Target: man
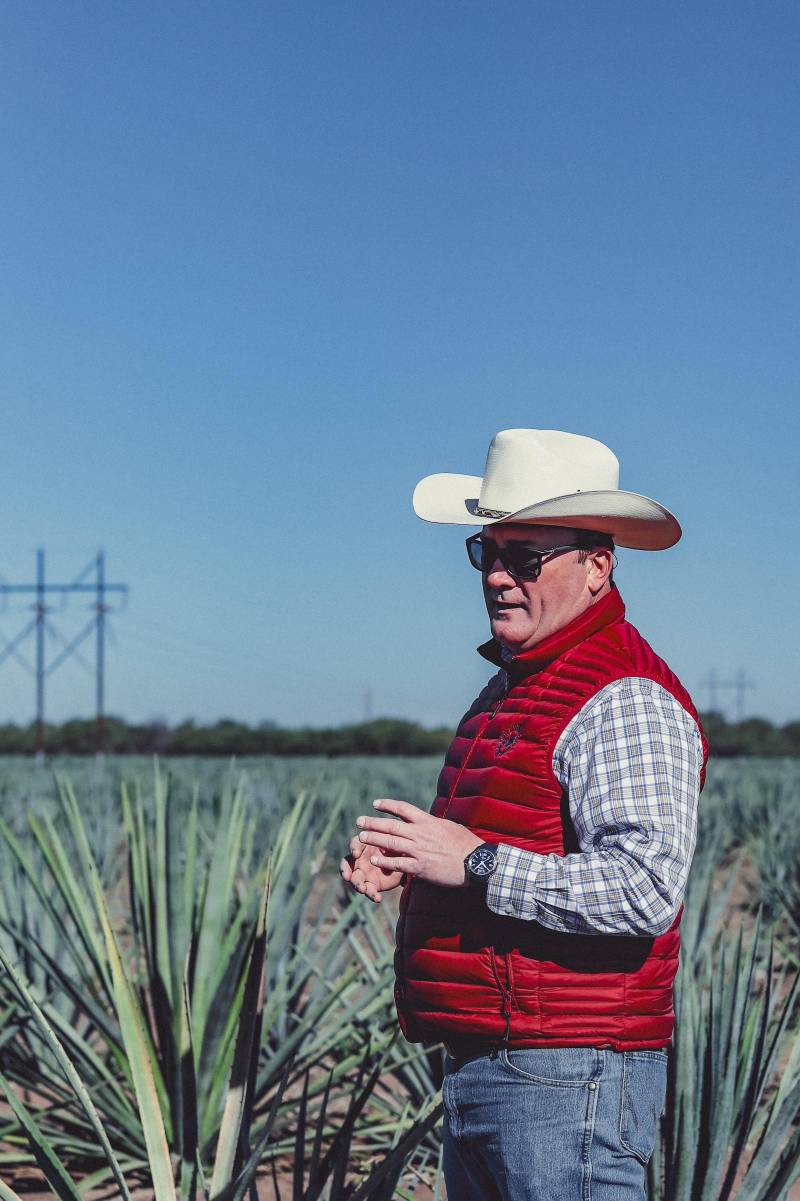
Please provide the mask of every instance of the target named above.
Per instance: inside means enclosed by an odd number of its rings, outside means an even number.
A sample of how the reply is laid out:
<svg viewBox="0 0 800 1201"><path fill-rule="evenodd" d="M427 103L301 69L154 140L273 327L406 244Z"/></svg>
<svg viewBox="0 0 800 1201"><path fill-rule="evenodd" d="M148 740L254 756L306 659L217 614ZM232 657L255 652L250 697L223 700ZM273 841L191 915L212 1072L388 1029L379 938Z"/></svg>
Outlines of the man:
<svg viewBox="0 0 800 1201"><path fill-rule="evenodd" d="M678 679L629 623L613 577L614 545L657 551L677 543L682 531L673 515L654 500L618 489L618 462L607 446L580 435L527 429L502 431L492 441L483 477L431 475L414 491L414 510L425 520L483 527L466 541L471 564L480 570L493 638L479 652L499 669L462 720L445 760L431 814L399 800L374 801L382 816L364 816L341 869L344 880L374 901L403 883L395 960L397 1015L407 1040L444 1043L444 1164L449 1201L643 1201L646 1173L665 1099L667 1052L674 1026L673 984L678 965L683 894L695 843L697 804L708 750L695 708Z"/></svg>

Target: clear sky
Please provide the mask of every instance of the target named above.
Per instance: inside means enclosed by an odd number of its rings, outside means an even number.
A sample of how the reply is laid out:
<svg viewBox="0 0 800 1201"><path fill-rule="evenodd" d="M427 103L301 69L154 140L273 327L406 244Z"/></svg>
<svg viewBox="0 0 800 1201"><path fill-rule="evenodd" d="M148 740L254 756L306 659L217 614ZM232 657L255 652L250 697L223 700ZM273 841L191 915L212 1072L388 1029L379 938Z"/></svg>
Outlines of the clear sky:
<svg viewBox="0 0 800 1201"><path fill-rule="evenodd" d="M50 578L67 582L104 545L110 578L132 586L108 653L108 708L133 720L231 717L299 725L357 720L370 711L451 724L467 706L488 672L473 648L488 635L478 579L463 553L467 529L426 525L410 509L414 483L433 470L480 474L494 432L517 425L577 431L606 441L621 459L621 486L657 498L680 517L685 538L667 553L621 551L617 580L631 618L704 707L709 669L728 679L742 667L756 684L746 710L781 721L800 716L796 622L800 571L795 535L798 482L798 214L800 10L794 2L644 3L311 2L19 3L5 5L0 50L0 300L4 530L0 573L7 582L32 580L37 546L45 547ZM92 678L74 661L48 680L49 717L92 713ZM34 681L8 661L0 669L0 721L33 717ZM91 614L74 598L52 621L69 638ZM10 638L30 616L19 600L0 613L0 634Z"/></svg>

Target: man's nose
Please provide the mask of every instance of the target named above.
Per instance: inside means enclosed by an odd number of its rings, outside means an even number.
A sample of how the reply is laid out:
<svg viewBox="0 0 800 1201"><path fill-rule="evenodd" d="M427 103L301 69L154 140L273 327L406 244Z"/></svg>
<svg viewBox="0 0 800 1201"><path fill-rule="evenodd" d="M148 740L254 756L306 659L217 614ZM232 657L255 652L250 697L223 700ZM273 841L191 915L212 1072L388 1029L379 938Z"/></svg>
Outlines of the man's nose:
<svg viewBox="0 0 800 1201"><path fill-rule="evenodd" d="M489 586L493 588L506 588L510 586L515 586L516 582L510 574L497 555L486 574L486 581Z"/></svg>

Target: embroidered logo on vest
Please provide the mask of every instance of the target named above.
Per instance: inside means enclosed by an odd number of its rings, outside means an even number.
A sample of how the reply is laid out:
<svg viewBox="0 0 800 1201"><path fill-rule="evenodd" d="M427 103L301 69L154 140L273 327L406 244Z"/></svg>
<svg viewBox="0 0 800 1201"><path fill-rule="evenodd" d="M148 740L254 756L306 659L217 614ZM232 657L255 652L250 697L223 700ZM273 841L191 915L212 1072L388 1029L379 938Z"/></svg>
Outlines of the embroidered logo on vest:
<svg viewBox="0 0 800 1201"><path fill-rule="evenodd" d="M521 723L518 722L505 731L498 739L495 750L495 756L500 756L509 750L517 742L521 728Z"/></svg>

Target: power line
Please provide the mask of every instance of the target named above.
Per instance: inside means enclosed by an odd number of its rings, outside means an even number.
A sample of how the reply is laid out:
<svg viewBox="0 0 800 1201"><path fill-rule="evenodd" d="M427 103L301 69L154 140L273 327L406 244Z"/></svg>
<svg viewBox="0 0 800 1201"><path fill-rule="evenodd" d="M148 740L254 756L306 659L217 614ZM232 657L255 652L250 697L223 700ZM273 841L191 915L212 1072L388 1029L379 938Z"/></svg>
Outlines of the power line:
<svg viewBox="0 0 800 1201"><path fill-rule="evenodd" d="M70 584L46 583L44 550L38 549L36 582L28 584L10 584L0 581L0 594L4 601L9 594L35 593L34 617L10 642L0 634L0 665L12 656L36 677L36 745L38 758L44 754L45 679L72 655L91 671L91 667L77 648L95 631L95 662L94 666L96 701L97 753L102 754L105 748L105 635L108 630L107 615L114 610L105 601L109 593L120 594L123 605L127 602L128 584L107 583L105 577L105 554L101 549ZM95 593L94 616L75 638L68 642L47 616L52 611L45 603L46 594L57 593L65 606L68 593ZM16 648L35 630L36 666L33 670ZM46 661L46 634L54 636L62 643L62 648L49 665ZM93 573L95 582L87 581Z"/></svg>

